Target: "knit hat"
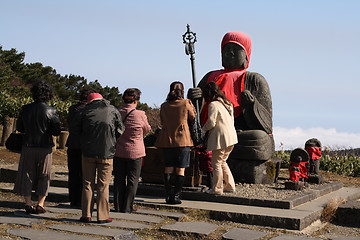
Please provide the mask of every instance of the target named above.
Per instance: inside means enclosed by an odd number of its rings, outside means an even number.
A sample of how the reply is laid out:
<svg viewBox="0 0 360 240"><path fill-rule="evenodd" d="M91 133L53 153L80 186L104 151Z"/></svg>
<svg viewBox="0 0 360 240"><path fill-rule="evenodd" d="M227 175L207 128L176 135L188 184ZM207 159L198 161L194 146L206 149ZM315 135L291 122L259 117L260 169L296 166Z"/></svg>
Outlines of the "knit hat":
<svg viewBox="0 0 360 240"><path fill-rule="evenodd" d="M97 93L90 93L87 98L87 103L89 103L95 100L99 100L104 98L103 97L101 94Z"/></svg>
<svg viewBox="0 0 360 240"><path fill-rule="evenodd" d="M229 32L224 35L224 36L221 43L221 51L225 45L226 44L231 42L236 44L240 46L245 50L247 58L247 64L246 68L248 68L250 59L251 51L251 41L250 37L246 34L241 32Z"/></svg>

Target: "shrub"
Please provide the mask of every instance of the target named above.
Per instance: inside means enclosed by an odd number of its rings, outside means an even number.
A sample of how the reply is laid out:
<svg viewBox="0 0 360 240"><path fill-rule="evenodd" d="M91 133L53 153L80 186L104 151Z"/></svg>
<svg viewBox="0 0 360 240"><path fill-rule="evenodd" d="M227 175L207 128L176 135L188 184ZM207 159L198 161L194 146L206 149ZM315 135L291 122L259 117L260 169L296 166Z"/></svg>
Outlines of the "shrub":
<svg viewBox="0 0 360 240"><path fill-rule="evenodd" d="M332 151L325 149L322 153L320 160L319 158L320 164L320 169L326 171L336 173L343 176L360 177L360 156L352 154L339 154L339 151ZM282 159L281 168L288 168L290 163L290 157L291 151L285 151L281 150L275 152L274 156ZM347 151L350 152L355 152L353 151Z"/></svg>
<svg viewBox="0 0 360 240"><path fill-rule="evenodd" d="M290 165L290 153L292 152L288 151L280 150L282 151L277 151L274 153L274 157L276 157L282 159L281 166L283 168L288 168Z"/></svg>
<svg viewBox="0 0 360 240"><path fill-rule="evenodd" d="M360 177L360 157L356 156L350 154L342 156L329 154L324 154L320 159L320 169L331 172L339 174L339 175L356 177Z"/></svg>

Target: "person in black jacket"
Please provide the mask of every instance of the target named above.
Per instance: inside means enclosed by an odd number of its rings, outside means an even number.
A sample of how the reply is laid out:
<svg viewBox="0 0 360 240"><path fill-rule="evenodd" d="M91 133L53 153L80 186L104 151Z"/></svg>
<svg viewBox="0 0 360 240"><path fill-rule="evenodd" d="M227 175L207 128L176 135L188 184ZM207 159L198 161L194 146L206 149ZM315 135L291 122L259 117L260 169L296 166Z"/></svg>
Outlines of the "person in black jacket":
<svg viewBox="0 0 360 240"><path fill-rule="evenodd" d="M69 130L69 136L66 143L67 150L68 166L68 189L69 195L70 205L77 208L81 207L82 183L82 157L80 141L80 135L77 134ZM68 122L69 127L71 123L86 105L88 95L94 92L94 90L90 88L84 88L80 93L80 97L79 102L75 104L70 107L67 120Z"/></svg>
<svg viewBox="0 0 360 240"><path fill-rule="evenodd" d="M54 144L52 136L59 136L61 131L59 115L56 109L48 105L47 102L52 99L53 95L52 87L43 80L40 80L32 86L31 91L34 102L23 106L19 115L16 128L20 132L25 133L23 143L14 190L15 193L24 196L25 204L25 209L27 213L42 213L46 212L44 205L50 183L51 168L52 162L52 148ZM38 196L38 202L35 208L32 206L31 197L32 188Z"/></svg>
<svg viewBox="0 0 360 240"><path fill-rule="evenodd" d="M81 136L82 165L83 183L82 198L81 202L82 216L79 221L87 223L91 222L91 217L93 209L93 195L95 188L95 179L97 175L96 193L97 192L96 200L97 208L97 223L107 223L113 221L109 216L110 209L109 200L109 185L113 168L113 158L115 153L117 140L125 130L125 128L119 111L106 100L98 93L92 93L88 95L87 104L76 118L70 125L70 130L75 133Z"/></svg>

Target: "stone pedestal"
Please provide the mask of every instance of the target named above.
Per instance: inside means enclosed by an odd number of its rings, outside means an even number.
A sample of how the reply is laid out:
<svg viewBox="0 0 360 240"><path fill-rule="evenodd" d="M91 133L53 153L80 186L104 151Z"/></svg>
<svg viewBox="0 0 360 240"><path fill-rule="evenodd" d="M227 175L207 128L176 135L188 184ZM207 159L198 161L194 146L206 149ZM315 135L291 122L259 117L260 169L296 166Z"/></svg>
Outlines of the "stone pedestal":
<svg viewBox="0 0 360 240"><path fill-rule="evenodd" d="M68 135L69 137L69 132L67 131L61 131L59 138L59 149L63 149L67 148L65 146L67 141Z"/></svg>
<svg viewBox="0 0 360 240"><path fill-rule="evenodd" d="M308 185L304 182L300 181L286 181L285 184L285 189L294 190L302 190Z"/></svg>
<svg viewBox="0 0 360 240"><path fill-rule="evenodd" d="M162 150L155 147L146 147L146 156L144 159L144 164L142 168L142 174L141 172L142 181L145 183L163 184L164 172L164 161L163 157ZM185 171L185 181L184 186L188 186L192 187L197 186L201 183L201 175L199 174L198 165L197 161L195 161L195 152L191 151L190 158L190 165Z"/></svg>
<svg viewBox="0 0 360 240"><path fill-rule="evenodd" d="M323 175L317 174L309 174L308 177L307 182L311 183L320 184L324 183L324 179Z"/></svg>
<svg viewBox="0 0 360 240"><path fill-rule="evenodd" d="M265 161L249 159L248 160L244 159L239 159L229 158L227 162L230 168L234 178L235 182L259 184L267 184L271 183L276 182L279 172L281 163L281 159L272 159Z"/></svg>
<svg viewBox="0 0 360 240"><path fill-rule="evenodd" d="M274 151L274 137L261 130L247 130L245 131L237 130L238 142L234 147L227 161L228 164L234 177L235 182L259 184L266 184L276 182L279 170L280 170L281 159L276 159L272 158Z"/></svg>

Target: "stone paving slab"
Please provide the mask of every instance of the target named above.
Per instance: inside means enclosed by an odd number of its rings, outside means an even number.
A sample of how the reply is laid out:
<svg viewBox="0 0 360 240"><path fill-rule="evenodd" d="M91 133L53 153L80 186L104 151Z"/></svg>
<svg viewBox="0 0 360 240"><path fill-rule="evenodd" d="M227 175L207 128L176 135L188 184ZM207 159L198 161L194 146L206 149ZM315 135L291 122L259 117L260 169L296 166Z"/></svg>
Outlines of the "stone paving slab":
<svg viewBox="0 0 360 240"><path fill-rule="evenodd" d="M199 235L204 235L206 236L215 231L218 227L217 225L209 223L203 222L176 222L175 224L165 225L160 228L161 230L179 233L182 234L187 234L189 233Z"/></svg>
<svg viewBox="0 0 360 240"><path fill-rule="evenodd" d="M360 237L352 236L327 236L329 240L360 240Z"/></svg>
<svg viewBox="0 0 360 240"><path fill-rule="evenodd" d="M135 213L124 213L114 212L110 212L110 218L116 219L120 219L132 221L137 221L151 223L160 223L160 222L165 219L161 217L148 215ZM56 211L64 213L66 213L66 209L64 208L63 210L60 206L59 208L54 207L56 208L51 208L48 210ZM76 214L80 213L81 215L81 210L73 209L75 210L70 212L74 212ZM94 218L96 218L97 214L96 210L94 210L92 216Z"/></svg>
<svg viewBox="0 0 360 240"><path fill-rule="evenodd" d="M114 220L110 223L108 223L100 224L96 223L96 219L93 218L93 221L87 225L105 226L108 227L124 228L126 229L139 230L151 227L151 225L135 222L126 221L122 221ZM79 217L77 217L73 216L75 217L62 218L57 220L64 222L72 222L80 224L85 224L79 221Z"/></svg>
<svg viewBox="0 0 360 240"><path fill-rule="evenodd" d="M68 207L61 205L57 205L59 206L50 207L46 207L46 211L47 210L51 212L57 213L70 214L74 214L81 215L81 209L76 209Z"/></svg>
<svg viewBox="0 0 360 240"><path fill-rule="evenodd" d="M24 211L15 211L14 214L16 216L29 218L46 219L55 219L60 217L62 215L60 214L48 212L41 214L28 214Z"/></svg>
<svg viewBox="0 0 360 240"><path fill-rule="evenodd" d="M282 234L278 236L270 239L271 240L323 240L320 238L315 238L303 236L299 236L291 235Z"/></svg>
<svg viewBox="0 0 360 240"><path fill-rule="evenodd" d="M182 218L186 216L185 214L181 213L165 211L155 210L141 209L139 208L136 213L137 214L143 214L154 215L162 217L166 217L174 219L177 221L181 220Z"/></svg>
<svg viewBox="0 0 360 240"><path fill-rule="evenodd" d="M74 233L80 233L96 235L102 236L113 237L123 239L141 239L133 232L118 229L114 229L102 227L87 226L71 225L62 224L58 224L49 227L47 228L58 230L66 231Z"/></svg>
<svg viewBox="0 0 360 240"><path fill-rule="evenodd" d="M269 233L264 232L247 229L238 228L234 228L229 230L224 234L222 239L227 240L255 240L266 236Z"/></svg>
<svg viewBox="0 0 360 240"><path fill-rule="evenodd" d="M140 209L140 208L133 214L153 215L161 217L166 217L174 219L177 221L181 220L181 219L186 215L182 213L165 211L148 209ZM51 212L61 213L68 214L73 214L80 215L81 213L81 209L77 209L73 208L68 204L59 204L58 206L50 207L46 207L47 210ZM96 213L94 213L95 217Z"/></svg>
<svg viewBox="0 0 360 240"><path fill-rule="evenodd" d="M73 234L69 234L61 232L48 231L39 229L40 230L28 229L8 229L7 232L9 234L20 237L32 240L50 240L48 239L55 240L104 240L100 238L99 238L77 235Z"/></svg>
<svg viewBox="0 0 360 240"><path fill-rule="evenodd" d="M40 224L44 223L39 219L36 219L32 218L24 219L24 217L14 216L14 215L12 216L0 216L0 223L5 224L16 224L26 226L30 226L30 227L34 224Z"/></svg>
<svg viewBox="0 0 360 240"><path fill-rule="evenodd" d="M110 217L114 219L120 219L127 220L144 222L151 223L159 223L164 220L163 218L156 216L144 215L142 214L128 213L110 212ZM94 216L95 215L96 217L96 213L92 215Z"/></svg>

